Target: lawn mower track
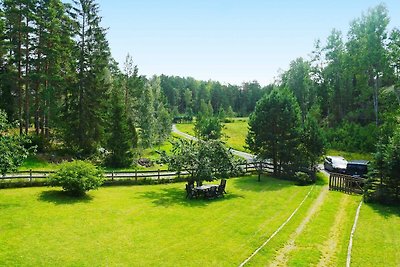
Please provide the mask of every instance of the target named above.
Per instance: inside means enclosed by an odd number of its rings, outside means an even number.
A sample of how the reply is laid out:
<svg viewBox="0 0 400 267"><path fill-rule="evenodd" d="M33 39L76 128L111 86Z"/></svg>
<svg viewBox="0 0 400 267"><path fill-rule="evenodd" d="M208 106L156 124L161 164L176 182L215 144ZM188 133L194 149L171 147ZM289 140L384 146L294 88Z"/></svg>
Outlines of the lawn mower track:
<svg viewBox="0 0 400 267"><path fill-rule="evenodd" d="M319 211L324 202L324 200L327 195L329 191L328 186L324 186L321 191L318 197L309 209L305 217L300 224L291 235L286 243L284 247L279 250L273 261L269 266L287 266L288 257L287 256L290 252L296 248L295 241L297 237L301 234L314 215Z"/></svg>
<svg viewBox="0 0 400 267"><path fill-rule="evenodd" d="M332 261L339 243L340 235L342 231L338 231L338 229L343 228L343 222L345 219L347 207L349 203L349 198L347 195L343 195L342 200L341 198L339 209L338 207L338 212L335 217L335 220L329 231L330 235L329 234L329 239L326 240L322 246L321 249L322 256L317 266L330 266L334 265Z"/></svg>

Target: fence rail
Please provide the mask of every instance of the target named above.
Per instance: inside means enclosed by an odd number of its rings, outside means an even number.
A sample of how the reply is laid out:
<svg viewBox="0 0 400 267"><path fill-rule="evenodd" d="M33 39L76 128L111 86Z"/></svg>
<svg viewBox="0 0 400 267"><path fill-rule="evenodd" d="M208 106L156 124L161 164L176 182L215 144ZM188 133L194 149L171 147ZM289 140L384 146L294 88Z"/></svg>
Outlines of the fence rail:
<svg viewBox="0 0 400 267"><path fill-rule="evenodd" d="M186 176L190 173L186 171L179 171L159 170L151 171L147 170L139 171L135 170L130 172L126 171L116 171L106 172L105 175L106 179L110 181L121 180L126 180L151 179L155 180L180 178L182 176ZM11 182L15 180L32 182L36 180L41 180L46 179L52 174L56 171L48 171L28 170L25 171L19 171L1 176L0 177L0 181L7 182ZM251 162L238 165L244 173L257 172L269 172L273 169L271 164L263 162Z"/></svg>

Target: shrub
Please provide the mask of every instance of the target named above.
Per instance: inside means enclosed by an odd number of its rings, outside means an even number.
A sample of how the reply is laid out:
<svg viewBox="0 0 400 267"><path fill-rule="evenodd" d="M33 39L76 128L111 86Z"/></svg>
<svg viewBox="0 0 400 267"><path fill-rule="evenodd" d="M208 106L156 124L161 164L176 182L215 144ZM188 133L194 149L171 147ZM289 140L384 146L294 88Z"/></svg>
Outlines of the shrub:
<svg viewBox="0 0 400 267"><path fill-rule="evenodd" d="M54 175L50 176L49 183L50 186L61 186L65 192L77 196L84 195L86 191L96 189L101 186L104 180L104 175L102 171L98 169L92 164L87 162L81 161L74 161L61 164L60 168Z"/></svg>
<svg viewBox="0 0 400 267"><path fill-rule="evenodd" d="M309 185L315 182L315 179L310 175L304 172L296 172L295 175L295 177L297 184L302 186L305 185Z"/></svg>

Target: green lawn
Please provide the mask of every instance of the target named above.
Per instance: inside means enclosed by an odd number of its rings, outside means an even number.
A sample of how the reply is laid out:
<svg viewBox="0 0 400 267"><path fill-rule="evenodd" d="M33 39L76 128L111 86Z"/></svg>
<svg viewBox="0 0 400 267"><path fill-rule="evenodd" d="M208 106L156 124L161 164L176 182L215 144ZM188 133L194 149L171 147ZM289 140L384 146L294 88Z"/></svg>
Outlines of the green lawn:
<svg viewBox="0 0 400 267"><path fill-rule="evenodd" d="M400 207L387 207L375 204L364 204L361 209L359 221L353 243L353 255L352 266L383 266L387 267L392 266L400 266Z"/></svg>
<svg viewBox="0 0 400 267"><path fill-rule="evenodd" d="M264 177L260 184L255 176L242 178L230 179L227 185L227 194L225 198L211 201L185 199L184 183L148 186L114 187L104 187L88 194L86 198L75 200L49 188L35 188L5 189L0 191L0 243L2 247L0 251L0 266L47 266L51 265L74 266L121 265L140 266L236 266L281 225L309 191L310 187L298 187L289 182ZM305 204L304 209L310 204L315 194Z"/></svg>
<svg viewBox="0 0 400 267"><path fill-rule="evenodd" d="M237 266L274 233L298 206L311 189L310 195L298 211L276 236L248 262L248 266L262 266L273 264L280 266L345 266L348 242L356 211L362 196L345 194L326 190L326 177L322 178L313 188L296 186L292 182L263 177L260 183L255 176L229 179L225 198L210 201L185 199L184 183L144 186L125 186L103 187L88 194L86 198L74 199L49 188L25 188L0 190L0 245L0 266L47 266L51 265L74 266L122 265L141 266ZM400 208L391 208L377 205L363 204L353 243L352 266L400 266L400 255L398 248L400 244Z"/></svg>

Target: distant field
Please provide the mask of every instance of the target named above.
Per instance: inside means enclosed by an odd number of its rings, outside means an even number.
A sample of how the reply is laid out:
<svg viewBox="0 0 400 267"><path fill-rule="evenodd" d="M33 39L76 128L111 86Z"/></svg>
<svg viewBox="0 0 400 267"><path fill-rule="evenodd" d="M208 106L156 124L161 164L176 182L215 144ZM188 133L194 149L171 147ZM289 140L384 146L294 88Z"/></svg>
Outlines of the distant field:
<svg viewBox="0 0 400 267"><path fill-rule="evenodd" d="M246 143L245 142L246 137L248 132L248 118L235 118L233 123L224 123L223 136L222 140L226 142L228 146L240 151L249 152L245 148ZM195 134L193 129L194 125L193 123L189 124L178 124L176 125L179 130L194 136Z"/></svg>

